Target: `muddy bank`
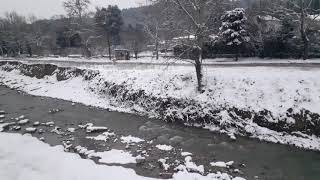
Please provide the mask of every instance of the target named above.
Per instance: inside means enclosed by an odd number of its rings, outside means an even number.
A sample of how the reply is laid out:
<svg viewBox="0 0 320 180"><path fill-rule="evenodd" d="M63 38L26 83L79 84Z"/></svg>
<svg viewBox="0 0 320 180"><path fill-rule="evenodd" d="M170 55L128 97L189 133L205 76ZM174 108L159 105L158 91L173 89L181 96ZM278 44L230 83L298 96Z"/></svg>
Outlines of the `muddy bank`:
<svg viewBox="0 0 320 180"><path fill-rule="evenodd" d="M226 133L233 136L233 133L244 136L259 136L257 128L264 128L278 132L283 135L292 135L296 137L309 139L305 135L311 135L320 136L320 118L319 114L310 111L306 109L302 109L298 112L294 111L290 107L287 111L286 115L279 118L275 118L272 112L266 109L262 111L257 112L230 106L228 104L218 107L213 104L207 103L200 103L194 100L171 98L160 98L146 93L143 89L139 90L134 90L125 84L116 84L108 81L108 79L101 77L98 71L74 68L59 67L55 65L47 64L34 64L30 65L17 62L0 62L1 69L8 72L15 70L21 74L30 77L41 79L47 76L55 77L59 81L64 81L75 77L79 77L89 84L89 90L93 93L111 102L115 106L129 109L135 113L164 120L168 122L176 122L185 123L189 125L204 126L215 126L218 131ZM318 146L310 147L304 143L298 147L317 150ZM272 139L272 142L276 142L295 145L294 143L277 140Z"/></svg>

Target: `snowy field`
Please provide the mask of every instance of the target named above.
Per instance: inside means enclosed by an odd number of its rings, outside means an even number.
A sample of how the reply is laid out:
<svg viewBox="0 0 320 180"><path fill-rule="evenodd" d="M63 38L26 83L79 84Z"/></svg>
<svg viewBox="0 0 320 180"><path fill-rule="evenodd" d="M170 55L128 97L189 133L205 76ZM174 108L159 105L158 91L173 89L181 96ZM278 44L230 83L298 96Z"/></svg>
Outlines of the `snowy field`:
<svg viewBox="0 0 320 180"><path fill-rule="evenodd" d="M137 175L133 170L117 166L99 165L90 160L82 159L79 155L71 153L64 152L64 147L60 146L52 147L29 135L25 135L4 133L0 133L0 140L1 144L0 149L0 180L51 180L88 180L92 179L97 180L103 180L107 179L120 180L128 179L133 180L142 180L153 179ZM172 179L179 180L192 180L196 179L200 180L244 180L243 178L237 177L233 178L225 173L213 173L203 176L197 173L190 173L186 171L179 171L175 174L174 174ZM110 154L108 158L112 158Z"/></svg>
<svg viewBox="0 0 320 180"><path fill-rule="evenodd" d="M289 132L273 130L260 126L254 122L254 117L242 118L237 119L237 114L228 111L233 108L248 112L257 113L267 110L269 114L264 116L264 120L268 123L277 125L283 123L287 126L298 124L294 118L294 113L298 114L307 110L315 114L320 114L320 81L318 80L320 73L319 69L293 68L251 67L232 67L226 68L204 67L205 92L201 94L196 91L196 79L193 67L187 67L171 66L146 69L125 67L109 65L99 66L90 66L90 70L94 70L99 74L88 81L82 76L76 76L68 75L68 80L58 82L56 73L41 79L33 78L23 75L20 70L7 64L4 68L13 68L11 72L0 70L0 82L10 87L18 89L37 96L45 96L63 99L118 111L142 114L152 117L177 119L188 123L197 123L190 118L197 117L205 119L208 115L217 119L219 124L206 123L203 127L215 131L219 131L227 134L235 140L235 135L244 135L275 143L289 144L308 149L320 150L320 139L311 133L297 131ZM155 110L157 103L152 98L166 100L172 99L186 103L193 102L192 106L174 105L163 108L161 114ZM303 121L313 123L320 123L318 118L313 119L307 114ZM62 72L66 75L73 69ZM219 113L212 114L213 110L219 110ZM293 115L288 116L288 109ZM81 69L89 69L81 65ZM136 97L141 93L144 97ZM153 97L150 99L142 99L147 97Z"/></svg>

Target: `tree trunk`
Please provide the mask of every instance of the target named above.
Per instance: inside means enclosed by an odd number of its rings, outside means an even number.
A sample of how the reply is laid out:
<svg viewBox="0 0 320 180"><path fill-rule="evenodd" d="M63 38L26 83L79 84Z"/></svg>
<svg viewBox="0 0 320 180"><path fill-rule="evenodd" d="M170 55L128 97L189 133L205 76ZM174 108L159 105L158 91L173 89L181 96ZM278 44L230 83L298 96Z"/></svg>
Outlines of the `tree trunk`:
<svg viewBox="0 0 320 180"><path fill-rule="evenodd" d="M236 50L235 61L238 61L239 59L239 46L234 47L236 48Z"/></svg>
<svg viewBox="0 0 320 180"><path fill-rule="evenodd" d="M0 47L0 55L3 56L4 56L4 52L2 47Z"/></svg>
<svg viewBox="0 0 320 180"><path fill-rule="evenodd" d="M198 86L197 87L198 91L202 93L203 89L203 85L202 80L203 76L202 71L202 64L201 62L202 56L200 53L199 58L200 59L195 60L195 67L196 71L197 81Z"/></svg>
<svg viewBox="0 0 320 180"><path fill-rule="evenodd" d="M92 55L91 51L90 50L87 45L83 45L83 50L86 57L91 57Z"/></svg>
<svg viewBox="0 0 320 180"><path fill-rule="evenodd" d="M108 37L107 39L108 47L109 59L112 60L111 53L111 44L109 36Z"/></svg>
<svg viewBox="0 0 320 180"><path fill-rule="evenodd" d="M305 16L305 10L304 5L305 5L303 0L301 0L301 14L300 21L301 25L300 30L301 36L303 43L303 60L304 60L308 59L309 47L309 38L308 38L306 33Z"/></svg>
<svg viewBox="0 0 320 180"><path fill-rule="evenodd" d="M138 51L133 52L135 53L135 58L138 59Z"/></svg>
<svg viewBox="0 0 320 180"><path fill-rule="evenodd" d="M159 43L157 38L156 43L156 60L160 59L159 58Z"/></svg>

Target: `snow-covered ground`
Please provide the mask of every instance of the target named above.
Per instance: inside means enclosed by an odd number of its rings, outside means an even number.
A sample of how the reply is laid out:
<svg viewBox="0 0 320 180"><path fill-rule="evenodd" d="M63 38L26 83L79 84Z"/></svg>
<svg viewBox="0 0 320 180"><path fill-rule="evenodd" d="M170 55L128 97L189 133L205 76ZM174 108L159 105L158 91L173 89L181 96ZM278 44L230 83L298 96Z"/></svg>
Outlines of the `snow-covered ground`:
<svg viewBox="0 0 320 180"><path fill-rule="evenodd" d="M0 180L24 180L28 179L37 180L71 180L75 179L80 180L87 180L91 179L100 180L110 179L117 180L128 180L153 179L140 176L135 173L134 170L117 166L99 165L90 160L82 159L79 155L71 153L66 153L63 146L50 147L50 146L29 135L25 135L4 133L0 133ZM192 180L196 179L200 180L244 180L243 178L237 177L233 178L227 174L218 172L209 174L206 177L196 173L191 173L182 170L174 174L172 179L180 180ZM114 156L105 154L106 158L117 158Z"/></svg>
<svg viewBox="0 0 320 180"><path fill-rule="evenodd" d="M52 63L67 62L88 63L111 64L116 64L114 63L121 64L162 64L166 65L171 64L192 65L192 60L184 59L177 59L173 58L161 57L157 60L155 57L149 56L145 56L141 53L141 57L137 59L133 58L130 60L124 60L112 61L105 57L93 58L81 58L59 57L50 57L28 58L22 58L18 59L14 58L8 58L0 57L0 60L5 61L12 60L12 61L33 62L41 62ZM311 59L307 60L295 59L271 59L265 58L265 59L253 57L247 58L240 58L237 62L230 58L223 58L207 59L203 60L203 65L219 65L223 64L230 65L234 65L257 64L320 64L320 59Z"/></svg>
<svg viewBox="0 0 320 180"><path fill-rule="evenodd" d="M160 118L179 120L189 123L200 123L205 123L205 128L226 133L235 139L234 134L245 135L272 142L277 142L285 144L290 144L309 149L320 150L320 139L310 133L308 135L300 132L288 133L283 130L279 132L257 125L254 121L255 116L242 117L229 110L235 108L239 110L256 114L260 114L266 110L267 114L263 116L265 123L276 125L283 123L287 126L294 126L299 123L292 117L296 114L308 112L320 114L320 82L318 78L320 74L319 69L258 67L232 67L227 68L205 67L204 72L205 92L200 94L196 90L196 79L193 67L168 66L149 69L133 69L110 65L102 66L93 66L89 68L99 73L88 81L82 76L72 77L64 81L57 81L56 74L39 79L24 76L18 68L11 65L5 65L4 68L13 68L11 72L0 70L0 82L10 87L24 91L33 95L53 97L124 112L132 112ZM303 116L302 122L312 124L319 123L319 118L312 119L308 113ZM168 103L163 108L157 105L159 99ZM208 117L216 121L214 125L205 121ZM65 74L73 70L66 70Z"/></svg>

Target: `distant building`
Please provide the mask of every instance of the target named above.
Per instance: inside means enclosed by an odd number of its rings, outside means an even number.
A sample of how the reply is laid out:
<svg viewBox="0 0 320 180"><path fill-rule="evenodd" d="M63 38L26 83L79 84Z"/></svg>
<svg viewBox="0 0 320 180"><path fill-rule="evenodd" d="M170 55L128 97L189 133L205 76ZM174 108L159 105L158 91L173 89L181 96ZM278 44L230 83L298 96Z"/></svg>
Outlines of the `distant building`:
<svg viewBox="0 0 320 180"><path fill-rule="evenodd" d="M130 51L127 49L115 49L114 51L116 61L117 60L130 60Z"/></svg>
<svg viewBox="0 0 320 180"><path fill-rule="evenodd" d="M269 15L265 15L267 16L258 16L258 21L262 26L263 33L264 32L276 32L280 31L282 26L281 21L280 19L279 21L279 19Z"/></svg>

